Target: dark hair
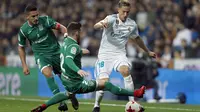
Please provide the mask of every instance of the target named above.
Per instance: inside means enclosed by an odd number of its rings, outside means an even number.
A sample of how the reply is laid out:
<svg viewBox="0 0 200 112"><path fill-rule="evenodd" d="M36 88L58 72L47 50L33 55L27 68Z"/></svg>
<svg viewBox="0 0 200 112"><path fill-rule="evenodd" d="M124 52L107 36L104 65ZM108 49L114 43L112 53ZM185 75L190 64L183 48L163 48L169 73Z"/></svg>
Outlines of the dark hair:
<svg viewBox="0 0 200 112"><path fill-rule="evenodd" d="M118 4L118 6L120 9L123 5L124 6L130 7L130 3L126 1L122 1L120 0Z"/></svg>
<svg viewBox="0 0 200 112"><path fill-rule="evenodd" d="M80 29L82 25L78 22L70 22L67 27L68 33L73 35L76 31L80 30Z"/></svg>
<svg viewBox="0 0 200 112"><path fill-rule="evenodd" d="M27 5L25 9L25 13L27 13L31 11L37 11L37 7L34 5Z"/></svg>

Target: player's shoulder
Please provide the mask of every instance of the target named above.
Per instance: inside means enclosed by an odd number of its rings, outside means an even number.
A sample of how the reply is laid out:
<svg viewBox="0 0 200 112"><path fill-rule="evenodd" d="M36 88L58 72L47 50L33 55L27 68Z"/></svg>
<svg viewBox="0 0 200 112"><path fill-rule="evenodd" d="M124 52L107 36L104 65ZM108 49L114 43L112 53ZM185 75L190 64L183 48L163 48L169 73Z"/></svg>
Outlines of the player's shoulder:
<svg viewBox="0 0 200 112"><path fill-rule="evenodd" d="M128 23L133 25L137 25L135 21L132 19L128 17L127 20Z"/></svg>
<svg viewBox="0 0 200 112"><path fill-rule="evenodd" d="M112 15L108 15L107 17L112 18L117 18L117 14L110 14Z"/></svg>
<svg viewBox="0 0 200 112"><path fill-rule="evenodd" d="M117 14L113 14L109 15L105 18L108 18L110 20L116 20L117 18Z"/></svg>
<svg viewBox="0 0 200 112"><path fill-rule="evenodd" d="M21 25L20 30L25 32L29 27L27 20L23 25L22 23L22 27Z"/></svg>
<svg viewBox="0 0 200 112"><path fill-rule="evenodd" d="M112 23L118 18L117 15L118 14L113 14L109 15L106 17L110 23Z"/></svg>

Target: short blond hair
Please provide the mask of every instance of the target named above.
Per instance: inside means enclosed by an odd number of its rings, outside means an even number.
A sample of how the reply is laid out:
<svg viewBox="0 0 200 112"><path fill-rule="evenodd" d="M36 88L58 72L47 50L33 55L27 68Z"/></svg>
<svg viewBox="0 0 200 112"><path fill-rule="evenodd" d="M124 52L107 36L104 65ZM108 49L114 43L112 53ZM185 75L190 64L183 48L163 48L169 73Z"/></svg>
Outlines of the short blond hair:
<svg viewBox="0 0 200 112"><path fill-rule="evenodd" d="M118 4L118 6L120 9L123 5L124 6L130 7L130 3L129 0L120 0Z"/></svg>

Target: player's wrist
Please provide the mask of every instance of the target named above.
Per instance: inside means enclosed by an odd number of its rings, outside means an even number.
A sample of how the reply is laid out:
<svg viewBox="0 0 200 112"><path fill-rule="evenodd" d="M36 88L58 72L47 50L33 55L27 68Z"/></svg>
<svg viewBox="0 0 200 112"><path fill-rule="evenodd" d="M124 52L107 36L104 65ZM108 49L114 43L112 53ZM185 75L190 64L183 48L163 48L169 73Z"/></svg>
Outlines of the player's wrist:
<svg viewBox="0 0 200 112"><path fill-rule="evenodd" d="M77 69L76 71L77 73L82 69Z"/></svg>

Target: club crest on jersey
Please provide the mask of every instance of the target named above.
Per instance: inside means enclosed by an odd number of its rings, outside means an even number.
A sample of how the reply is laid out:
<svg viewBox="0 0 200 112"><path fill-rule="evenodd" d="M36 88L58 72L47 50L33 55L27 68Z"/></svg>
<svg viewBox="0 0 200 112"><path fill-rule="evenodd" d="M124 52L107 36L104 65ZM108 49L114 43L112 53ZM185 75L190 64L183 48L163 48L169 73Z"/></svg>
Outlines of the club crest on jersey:
<svg viewBox="0 0 200 112"><path fill-rule="evenodd" d="M70 52L73 54L76 54L77 51L76 47L72 47Z"/></svg>
<svg viewBox="0 0 200 112"><path fill-rule="evenodd" d="M116 19L116 24L119 25L119 21L120 20Z"/></svg>
<svg viewBox="0 0 200 112"><path fill-rule="evenodd" d="M39 31L43 30L44 29L41 23L39 26Z"/></svg>

